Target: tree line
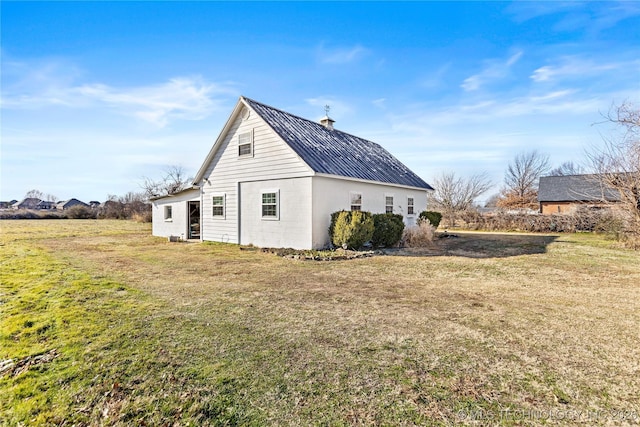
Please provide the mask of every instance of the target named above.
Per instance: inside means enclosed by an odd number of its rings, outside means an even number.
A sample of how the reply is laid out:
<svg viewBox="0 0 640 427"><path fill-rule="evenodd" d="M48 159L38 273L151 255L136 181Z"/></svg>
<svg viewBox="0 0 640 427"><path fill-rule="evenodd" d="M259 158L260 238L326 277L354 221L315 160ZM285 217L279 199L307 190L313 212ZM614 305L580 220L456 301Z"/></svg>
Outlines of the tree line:
<svg viewBox="0 0 640 427"><path fill-rule="evenodd" d="M617 210L626 225L626 234L638 238L640 234L640 109L629 103L624 103L618 106L614 106L604 118L603 123L614 124L617 130L612 136L605 137L601 147L591 147L586 150L584 164L567 161L552 169L548 154L535 150L518 153L506 167L502 187L499 193L489 198L486 206L521 211L538 210L538 184L541 176L556 176L585 174L589 173L604 188L612 189L619 197L620 201L616 202ZM433 180L435 190L430 199L431 204L430 208L442 212L445 224L453 227L462 214L476 208L475 200L495 186L484 172L468 177L460 177L452 172L445 172ZM608 203L605 199L602 204Z"/></svg>
<svg viewBox="0 0 640 427"><path fill-rule="evenodd" d="M151 222L151 199L177 193L188 188L193 179L187 175L181 166L171 166L165 169L162 178L154 180L145 176L140 184L141 191L130 191L123 195L108 194L106 201L97 206L74 206L62 212L53 211L31 212L13 212L3 213L2 217L11 218L59 218L82 219L126 219L144 222ZM24 199L31 198L56 203L60 200L56 195L48 194L36 189L32 189L25 194Z"/></svg>

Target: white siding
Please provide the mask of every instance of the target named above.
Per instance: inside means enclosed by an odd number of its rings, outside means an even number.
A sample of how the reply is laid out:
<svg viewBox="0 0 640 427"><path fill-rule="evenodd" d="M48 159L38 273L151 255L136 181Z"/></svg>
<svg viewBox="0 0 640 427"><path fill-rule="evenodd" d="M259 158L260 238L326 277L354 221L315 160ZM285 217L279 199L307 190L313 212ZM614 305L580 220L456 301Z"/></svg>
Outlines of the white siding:
<svg viewBox="0 0 640 427"><path fill-rule="evenodd" d="M242 119L243 114L238 114L205 172L203 181L199 183L202 187L202 202L201 207L203 220L201 237L205 240L239 243L238 189L241 182L260 181L275 179L310 176L314 173L297 155L255 112L251 111L248 119ZM238 134L253 131L253 157L238 157ZM225 195L225 218L214 218L212 214L212 197L221 193Z"/></svg>
<svg viewBox="0 0 640 427"><path fill-rule="evenodd" d="M188 238L188 201L200 201L199 190L194 190L181 193L177 195L164 197L164 198L152 201L152 235L161 237L176 236L183 238ZM165 220L164 215L166 206L171 206L172 214L171 220Z"/></svg>
<svg viewBox="0 0 640 427"><path fill-rule="evenodd" d="M329 243L328 231L331 213L341 210L350 210L350 193L357 192L362 193L362 210L374 213L385 213L385 196L394 196L394 213L403 215L406 226L414 225L419 213L427 208L427 190L416 189L342 179L316 176L313 180L312 190L313 194L313 235L312 244L313 248L319 248L326 247ZM414 215L407 215L407 197L414 197Z"/></svg>
<svg viewBox="0 0 640 427"><path fill-rule="evenodd" d="M311 198L311 177L301 178L244 182L240 184L241 215L240 244L251 244L261 247L289 247L297 249L308 249L312 247ZM262 218L262 196L263 192L276 192L278 196L278 219Z"/></svg>

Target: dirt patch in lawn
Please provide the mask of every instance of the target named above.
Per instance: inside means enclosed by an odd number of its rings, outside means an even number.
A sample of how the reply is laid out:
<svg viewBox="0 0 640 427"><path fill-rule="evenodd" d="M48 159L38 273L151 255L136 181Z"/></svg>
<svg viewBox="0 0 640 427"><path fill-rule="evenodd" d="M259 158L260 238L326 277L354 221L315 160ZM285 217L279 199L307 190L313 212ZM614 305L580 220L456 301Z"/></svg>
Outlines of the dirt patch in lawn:
<svg viewBox="0 0 640 427"><path fill-rule="evenodd" d="M421 248L407 248L387 249L382 252L388 255L407 256L457 256L473 258L496 258L546 253L548 246L557 239L559 235L499 233L462 232L438 232L431 246Z"/></svg>

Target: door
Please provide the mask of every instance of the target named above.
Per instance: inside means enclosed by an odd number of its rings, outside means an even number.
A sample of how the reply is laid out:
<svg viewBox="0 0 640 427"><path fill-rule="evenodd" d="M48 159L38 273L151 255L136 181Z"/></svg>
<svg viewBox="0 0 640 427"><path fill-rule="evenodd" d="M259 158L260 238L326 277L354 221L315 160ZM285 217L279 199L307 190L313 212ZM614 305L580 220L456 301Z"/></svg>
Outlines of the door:
<svg viewBox="0 0 640 427"><path fill-rule="evenodd" d="M189 222L188 237L190 239L200 239L201 220L200 215L200 201L188 201Z"/></svg>

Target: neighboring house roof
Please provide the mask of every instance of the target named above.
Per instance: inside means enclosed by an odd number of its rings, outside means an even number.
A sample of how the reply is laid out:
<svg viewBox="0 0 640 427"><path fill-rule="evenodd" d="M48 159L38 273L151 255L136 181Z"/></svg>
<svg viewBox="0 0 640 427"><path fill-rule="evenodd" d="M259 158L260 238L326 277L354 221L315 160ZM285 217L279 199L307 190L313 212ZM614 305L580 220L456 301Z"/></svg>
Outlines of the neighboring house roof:
<svg viewBox="0 0 640 427"><path fill-rule="evenodd" d="M240 111L243 104L255 111L296 153L313 171L317 173L419 188L433 190L433 188L377 143L339 131L266 105L245 97L241 97L221 134L226 134L235 117ZM202 179L207 167L214 155L221 138L216 143L195 178L196 183Z"/></svg>
<svg viewBox="0 0 640 427"><path fill-rule="evenodd" d="M569 202L573 201L578 202L601 201L620 201L619 194L612 189L604 186L595 174L585 174L583 175L549 176L540 178L539 184L538 197L539 202Z"/></svg>
<svg viewBox="0 0 640 427"><path fill-rule="evenodd" d="M11 206L14 208L18 208L35 209L37 206L41 201L40 199L36 198L26 198L21 201L17 202L16 202Z"/></svg>
<svg viewBox="0 0 640 427"><path fill-rule="evenodd" d="M58 202L56 206L59 209L66 209L74 206L79 205L87 207L88 205L85 203L75 198L74 198L67 200Z"/></svg>

